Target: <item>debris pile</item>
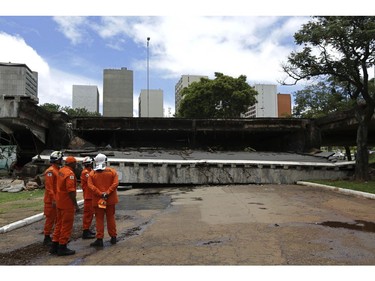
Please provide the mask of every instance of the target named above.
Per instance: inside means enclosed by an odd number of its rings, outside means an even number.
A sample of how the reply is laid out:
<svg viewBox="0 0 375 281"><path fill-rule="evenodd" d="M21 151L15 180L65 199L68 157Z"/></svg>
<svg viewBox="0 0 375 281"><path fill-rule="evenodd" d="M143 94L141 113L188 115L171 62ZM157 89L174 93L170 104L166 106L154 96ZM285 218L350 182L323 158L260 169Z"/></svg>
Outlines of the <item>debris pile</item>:
<svg viewBox="0 0 375 281"><path fill-rule="evenodd" d="M27 180L17 179L0 179L0 191L3 192L8 192L13 193L20 192L24 190L27 191L44 188L44 184L40 184L43 182L39 179L39 175L38 178L34 179Z"/></svg>

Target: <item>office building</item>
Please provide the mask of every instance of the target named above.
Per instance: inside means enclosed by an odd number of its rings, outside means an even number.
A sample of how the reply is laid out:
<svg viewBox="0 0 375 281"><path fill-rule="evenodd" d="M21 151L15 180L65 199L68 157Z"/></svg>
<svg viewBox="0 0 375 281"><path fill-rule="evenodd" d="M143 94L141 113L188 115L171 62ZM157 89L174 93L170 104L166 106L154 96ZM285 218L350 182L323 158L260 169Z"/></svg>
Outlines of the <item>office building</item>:
<svg viewBox="0 0 375 281"><path fill-rule="evenodd" d="M277 95L278 113L278 117L289 117L292 115L291 100L291 95L289 94L282 94L278 93Z"/></svg>
<svg viewBox="0 0 375 281"><path fill-rule="evenodd" d="M124 67L120 69L104 69L103 78L103 117L133 117L133 71Z"/></svg>
<svg viewBox="0 0 375 281"><path fill-rule="evenodd" d="M156 90L155 89L151 90L152 89L146 90L142 89L139 98L138 102L139 108L138 106L139 112L138 111L139 117L163 117L163 90L160 89Z"/></svg>
<svg viewBox="0 0 375 281"><path fill-rule="evenodd" d="M182 99L181 92L183 89L184 88L188 87L191 83L195 82L199 82L201 78L205 78L208 79L208 76L192 75L182 75L180 79L175 86L175 112L177 113L179 109L179 105L180 105Z"/></svg>
<svg viewBox="0 0 375 281"><path fill-rule="evenodd" d="M30 69L26 64L12 63L0 63L0 96L5 99L28 99L32 101L37 104L39 102L38 95L38 73Z"/></svg>
<svg viewBox="0 0 375 281"><path fill-rule="evenodd" d="M255 84L254 89L259 93L256 97L257 103L249 107L248 111L241 116L247 118L266 117L274 118L279 117L287 117L291 116L291 98L290 94L277 94L277 85L271 84Z"/></svg>
<svg viewBox="0 0 375 281"><path fill-rule="evenodd" d="M73 85L72 100L72 107L73 109L84 108L88 111L98 113L99 111L99 94L98 87L93 85Z"/></svg>

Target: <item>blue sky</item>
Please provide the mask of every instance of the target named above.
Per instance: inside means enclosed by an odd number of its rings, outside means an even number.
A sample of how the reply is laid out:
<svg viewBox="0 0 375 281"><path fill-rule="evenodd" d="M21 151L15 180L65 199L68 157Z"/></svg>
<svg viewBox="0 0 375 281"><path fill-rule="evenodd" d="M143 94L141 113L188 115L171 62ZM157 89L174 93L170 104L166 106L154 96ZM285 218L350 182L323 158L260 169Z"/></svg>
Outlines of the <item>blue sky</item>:
<svg viewBox="0 0 375 281"><path fill-rule="evenodd" d="M117 68L126 67L134 72L134 109L133 116L138 116L137 102L140 91L147 88L147 37L151 37L149 48L149 75L150 89L162 89L164 93L164 109L167 116L174 113L174 87L182 74L205 75L213 79L215 71L236 77L240 75L246 75L249 84L262 83L278 84L285 76L281 69L281 64L296 47L292 36L310 18L303 14L290 16L290 12L279 10L279 15L274 15L255 10L248 15L240 8L234 9L221 6L207 6L195 0L189 2L193 7L181 14L181 8L174 2L169 2L168 13L160 7L165 1L159 1L159 6L152 2L140 1L136 7L101 9L94 0L89 6L76 5L77 1L65 1L51 6L51 1L23 1L13 0L8 13L2 11L0 15L0 62L26 63L32 70L39 72L39 103L55 103L65 106L72 106L72 84L97 85L102 99L103 70L107 68ZM278 91L282 93L291 93L300 87L279 86ZM18 9L13 2L21 2L23 9ZM29 2L33 3L33 10L29 10ZM50 4L38 7L39 2ZM114 0L106 0L108 6ZM240 1L234 0L233 5ZM217 4L222 2L212 1Z"/></svg>

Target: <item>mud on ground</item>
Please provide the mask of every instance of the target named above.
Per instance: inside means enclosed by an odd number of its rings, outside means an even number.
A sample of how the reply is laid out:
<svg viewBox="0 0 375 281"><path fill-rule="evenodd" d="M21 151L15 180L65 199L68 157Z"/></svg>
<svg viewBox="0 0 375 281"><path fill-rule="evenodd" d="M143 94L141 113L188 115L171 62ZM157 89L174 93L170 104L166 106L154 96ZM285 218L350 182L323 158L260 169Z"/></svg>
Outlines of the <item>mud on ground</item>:
<svg viewBox="0 0 375 281"><path fill-rule="evenodd" d="M5 242L0 244L1 248L0 259L0 265L26 265L32 263L30 262L48 253L49 247L43 245L44 234L43 233L44 218L39 221L27 226L17 229L5 234L0 234L1 239ZM0 227L10 224L35 215L43 213L43 196L39 197L29 197L25 199L22 199L15 201L1 203ZM82 214L77 214L75 218L75 224L71 239L74 240L79 238L82 233L82 229L79 224L82 220ZM29 237L31 230L36 230L36 229L40 230L37 237ZM82 193L77 193L77 201L82 200ZM20 246L22 242L24 236L24 246ZM25 193L30 191L21 191ZM30 244L27 243L30 239Z"/></svg>

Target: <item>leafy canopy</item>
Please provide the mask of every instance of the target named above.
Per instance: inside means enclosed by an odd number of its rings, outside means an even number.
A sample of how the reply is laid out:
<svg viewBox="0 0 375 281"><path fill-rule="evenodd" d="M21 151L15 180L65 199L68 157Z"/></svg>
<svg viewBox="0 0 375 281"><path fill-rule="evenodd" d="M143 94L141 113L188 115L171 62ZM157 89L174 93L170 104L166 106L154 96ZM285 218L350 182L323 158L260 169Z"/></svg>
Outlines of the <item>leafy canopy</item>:
<svg viewBox="0 0 375 281"><path fill-rule="evenodd" d="M191 118L239 118L241 114L247 111L248 107L256 103L256 97L257 93L254 88L249 85L246 81L246 76L240 75L237 79L217 72L215 74L215 79L211 80L203 77L199 82L194 82L190 85L182 90L182 99L176 117Z"/></svg>
<svg viewBox="0 0 375 281"><path fill-rule="evenodd" d="M100 113L96 112L91 112L89 111L85 108L78 108L74 109L68 106L61 107L60 105L51 103L44 103L46 104L42 104L40 107L50 112L58 112L62 111L69 115L71 117L88 117L92 116L93 117L97 116L101 116Z"/></svg>
<svg viewBox="0 0 375 281"><path fill-rule="evenodd" d="M293 114L295 117L308 118L317 118L322 117L334 112L346 110L352 108L352 102L348 96L345 92L345 89L331 80L322 80L316 83L306 86L305 88L294 93L294 97L295 105L293 108Z"/></svg>

